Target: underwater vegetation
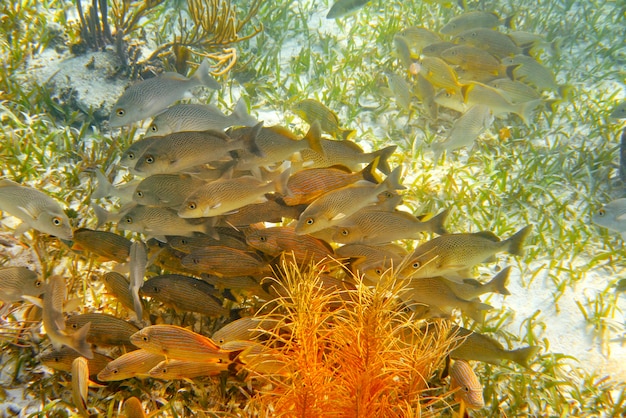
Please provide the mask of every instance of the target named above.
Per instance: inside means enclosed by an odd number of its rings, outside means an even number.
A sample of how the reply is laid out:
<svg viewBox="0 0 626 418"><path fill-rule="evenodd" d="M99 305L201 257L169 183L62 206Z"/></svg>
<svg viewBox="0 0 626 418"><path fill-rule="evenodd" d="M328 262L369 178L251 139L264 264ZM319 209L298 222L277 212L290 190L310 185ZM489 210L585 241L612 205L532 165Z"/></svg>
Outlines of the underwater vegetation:
<svg viewBox="0 0 626 418"><path fill-rule="evenodd" d="M323 416L330 411L342 416L455 416L465 411L474 416L622 416L625 408L624 339L623 250L621 236L592 224L604 205L624 195L618 176L619 123L609 117L624 96L624 46L617 41L625 19L623 7L615 2L549 1L467 1L463 10L456 1L370 2L341 20L325 20L332 2L259 2L251 6L213 1L223 19L222 45L189 44L187 49L215 64L213 73L228 72L219 90L196 90L189 103L175 104L146 124L113 129L107 124L75 123L77 110L67 106L53 113L48 91L32 85L27 61L48 48L65 44L79 24L59 8L25 1L3 5L0 154L2 177L29 189L31 205L15 204L16 196L0 191L2 306L2 414L41 416L150 414L166 416ZM475 81L454 80L459 64L423 61L424 53L409 45L408 61L397 36L409 28L422 27L451 43L446 25L470 11L495 12L498 32L534 38L529 57L553 74L557 87L539 92L540 104L524 122L498 97ZM176 43L206 31L186 21L186 35L175 28L183 14L168 8L181 3L164 1L133 25L145 40L163 61L173 53L178 81L195 77L183 64L192 56ZM413 92L415 85L429 90L418 74L430 64L452 77L427 79L438 91L488 101L473 109L489 123L473 126L472 140L435 158L432 144L443 144L464 114ZM425 246L437 236L465 243L463 248L510 250L518 255L497 254L497 264L465 259L440 243L434 253ZM68 299L44 316L62 315L42 329L37 297L50 309L47 286L64 282ZM330 230L298 235L295 222L312 206L300 223L329 214ZM331 180L350 196L350 205L339 206L328 197L330 184L314 185L318 179ZM226 201L213 202L215 183L237 187L227 198L247 208L225 209ZM520 73L530 60L501 67L503 57L494 71L512 81L524 82ZM414 277L436 264L442 275L457 275L457 280ZM94 358L80 357L70 347L85 336ZM466 359L459 342L478 341L481 355ZM51 351L49 335L75 337L64 347ZM52 214L50 226L44 228L33 207ZM524 252L505 244L520 231ZM72 230L55 233L55 219ZM96 14L84 9L85 22L93 22ZM178 352L166 344L186 341ZM494 102L508 110L497 117ZM225 210L213 224L211 211ZM241 19L236 10L255 10ZM536 84L524 97L536 97ZM189 215L200 207L204 216ZM180 160L190 164L180 173ZM176 139L170 147L162 138Z"/></svg>

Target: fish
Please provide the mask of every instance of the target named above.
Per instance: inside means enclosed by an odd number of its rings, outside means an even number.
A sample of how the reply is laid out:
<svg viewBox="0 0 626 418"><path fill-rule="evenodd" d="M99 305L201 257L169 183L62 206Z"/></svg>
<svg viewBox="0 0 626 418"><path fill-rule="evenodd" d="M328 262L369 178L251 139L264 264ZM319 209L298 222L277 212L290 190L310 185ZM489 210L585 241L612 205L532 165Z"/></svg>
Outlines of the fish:
<svg viewBox="0 0 626 418"><path fill-rule="evenodd" d="M314 99L306 99L296 103L291 110L312 126L315 121L318 121L322 131L327 133L338 139L349 139L355 134L356 130L344 129L339 126L339 118L333 111L323 104Z"/></svg>
<svg viewBox="0 0 626 418"><path fill-rule="evenodd" d="M382 244L401 239L415 238L425 232L430 232L438 234L447 234L444 223L448 215L447 210L432 218L427 221L422 221L409 212L381 210L375 205L364 208L342 221L335 228L335 232L333 236L333 241L338 243L347 244L353 243Z"/></svg>
<svg viewBox="0 0 626 418"><path fill-rule="evenodd" d="M501 92L494 88L479 82L472 82L462 87L462 94L465 102L470 106L478 104L484 105L488 107L495 117L505 114L513 113L519 116L526 125L528 126L533 117L532 112L544 102L540 99L514 104L508 101L506 97Z"/></svg>
<svg viewBox="0 0 626 418"><path fill-rule="evenodd" d="M290 173L288 169L271 181L266 182L251 176L246 176L230 179L220 179L206 184L187 197L185 201L178 210L178 216L185 218L213 217L231 212L250 204L266 201L265 194L274 191L282 194Z"/></svg>
<svg viewBox="0 0 626 418"><path fill-rule="evenodd" d="M23 295L37 297L43 293L45 286L44 282L37 273L32 271L26 267L16 266L10 266L6 267L0 267L0 301L7 303L12 303L24 300Z"/></svg>
<svg viewBox="0 0 626 418"><path fill-rule="evenodd" d="M130 86L117 101L113 107L109 120L109 124L111 128L127 125L161 113L171 104L184 98L189 90L201 85L214 89L219 89L220 85L209 73L209 62L205 58L192 77L188 78L180 74L172 72L166 72L158 76L142 81Z"/></svg>
<svg viewBox="0 0 626 418"><path fill-rule="evenodd" d="M302 160L307 163L307 168L325 168L337 165L342 165L347 167L353 171L357 171L361 168L360 164L364 163L369 164L378 157L377 167L383 174L389 174L391 170L387 161L396 149L398 145L393 145L371 152L364 152L362 148L352 141L344 140L341 141L322 139L320 143L324 152L321 154L309 149L305 149L301 150Z"/></svg>
<svg viewBox="0 0 626 418"><path fill-rule="evenodd" d="M393 94L397 104L403 109L407 111L407 112L411 110L411 102L412 98L411 89L405 78L387 70L384 75L386 75L389 87Z"/></svg>
<svg viewBox="0 0 626 418"><path fill-rule="evenodd" d="M417 74L417 80L415 86L415 93L418 98L421 102L423 107L425 107L431 119L436 120L438 116L438 105L435 100L435 89L433 85L425 78L421 74Z"/></svg>
<svg viewBox="0 0 626 418"><path fill-rule="evenodd" d="M252 340L262 333L264 330L268 330L276 326L277 321L268 319L261 319L250 317L243 317L227 324L218 330L214 332L211 338L216 344L220 346L235 341L247 341Z"/></svg>
<svg viewBox="0 0 626 418"><path fill-rule="evenodd" d="M214 287L204 281L191 277L174 274L166 274L153 277L147 280L143 285L141 289L142 294L169 306L173 307L177 312L196 312L211 317L227 316L229 311L222 306L222 301L217 297L219 294Z"/></svg>
<svg viewBox="0 0 626 418"><path fill-rule="evenodd" d="M473 145L475 141L484 131L490 127L494 120L493 111L486 105L476 104L456 120L448 132L446 138L442 141L434 142L431 146L434 153L434 161L438 161L444 151L451 151L465 146L469 146Z"/></svg>
<svg viewBox="0 0 626 418"><path fill-rule="evenodd" d="M489 310L494 307L480 302L479 300L473 301L463 299L457 296L446 282L441 280L425 277L415 279L411 280L407 286L406 292L401 294L401 298L419 305L425 305L431 308L429 314L434 317L438 316L438 312L442 313L446 316L451 316L453 309L459 309L469 317L478 322L483 322L483 311Z"/></svg>
<svg viewBox="0 0 626 418"><path fill-rule="evenodd" d="M71 240L73 236L72 229L68 218L60 204L54 199L41 191L30 187L24 186L7 179L0 179L0 211L5 211L21 220L22 224L17 227L15 234L18 235L24 232L30 227L40 232L51 235L64 240Z"/></svg>
<svg viewBox="0 0 626 418"><path fill-rule="evenodd" d="M368 182L364 184L355 183L329 192L321 196L314 201L304 210L296 224L295 229L296 233L300 235L313 233L337 224L341 220L355 213L361 208L377 202L379 194L385 191L393 191L406 188L400 184L401 167L396 167L382 183L375 185Z"/></svg>
<svg viewBox="0 0 626 418"><path fill-rule="evenodd" d="M74 231L72 250L85 250L97 256L100 261L115 261L119 263L124 263L128 261L130 253L131 241L120 235L106 231L98 231L85 228L81 228Z"/></svg>
<svg viewBox="0 0 626 418"><path fill-rule="evenodd" d="M536 355L540 348L537 346L529 346L520 348L513 350L507 350L496 340L486 335L471 331L465 328L457 326L453 326L450 335L456 337L456 342L451 346L450 357L454 359L471 360L480 361L498 365L504 360L515 362L524 367L529 368L529 361Z"/></svg>
<svg viewBox="0 0 626 418"><path fill-rule="evenodd" d="M146 131L145 137L162 136L176 132L191 131L202 131L211 130L222 131L232 126L245 126L252 127L258 124L258 121L248 113L245 101L241 97L237 102L233 111L230 115L226 116L222 111L215 106L210 104L179 104L171 106L161 113L156 115Z"/></svg>
<svg viewBox="0 0 626 418"><path fill-rule="evenodd" d="M73 330L78 330L90 323L90 327L86 337L87 342L97 345L125 345L129 346L130 336L137 332L138 328L134 325L126 321L111 315L100 313L87 313L77 315L69 316L66 321L67 327Z"/></svg>
<svg viewBox="0 0 626 418"><path fill-rule="evenodd" d="M233 227L242 227L263 222L279 223L284 221L284 219L297 219L306 207L306 205L289 206L280 198L272 194L265 194L266 202L247 205L238 209L234 213L223 215L219 220L217 225L227 225Z"/></svg>
<svg viewBox="0 0 626 418"><path fill-rule="evenodd" d="M192 236L195 232L211 234L212 230L212 225L205 219L182 219L175 210L168 208L163 208L138 205L131 209L123 215L117 225L119 230L126 230L144 234L149 238L153 237L162 242L166 242L165 235L181 235Z"/></svg>
<svg viewBox="0 0 626 418"><path fill-rule="evenodd" d="M506 251L513 255L521 256L523 252L523 243L532 230L532 225L528 225L507 239L501 240L490 231L485 231L474 233L448 234L439 236L418 246L414 251L405 258L398 273L399 277L417 279L417 278L456 275L470 276L468 270L477 264L494 260L496 253Z"/></svg>
<svg viewBox="0 0 626 418"><path fill-rule="evenodd" d="M294 227L285 226L283 227L274 227L254 230L246 235L246 241L250 246L267 254L272 256L276 256L284 252L292 253L297 261L305 263L312 261L316 263L328 258L335 254L332 248L328 243L308 235L303 235L297 234Z"/></svg>
<svg viewBox="0 0 626 418"><path fill-rule="evenodd" d="M507 76L514 80L518 80L531 85L541 91L551 91L558 92L562 97L566 89L558 85L555 76L551 70L538 62L532 57L520 54L510 57L506 57L502 59L502 63L508 67Z"/></svg>
<svg viewBox="0 0 626 418"><path fill-rule="evenodd" d="M371 0L336 0L326 16L327 19L337 19L353 13L357 11L366 5Z"/></svg>
<svg viewBox="0 0 626 418"><path fill-rule="evenodd" d="M140 330L131 337L131 342L137 346L155 354L159 354L165 356L167 360L174 359L210 363L224 361L229 362L230 351L223 351L209 338L184 328L172 325L151 325Z"/></svg>
<svg viewBox="0 0 626 418"><path fill-rule="evenodd" d="M436 33L424 27L410 27L398 32L395 36L400 36L404 38L408 43L411 49L417 53L419 53L427 46L441 41L440 36Z"/></svg>
<svg viewBox="0 0 626 418"><path fill-rule="evenodd" d="M134 191L140 180L134 180L115 186L107 178L100 170L94 170L96 181L96 186L91 195L91 199L98 199L110 197L114 197L119 198L122 203L124 203L132 201Z"/></svg>
<svg viewBox="0 0 626 418"><path fill-rule="evenodd" d="M350 268L353 273L361 273L366 279L375 284L389 268L399 265L408 252L405 248L395 244L376 245L356 244L347 244L337 248L335 251L337 257L350 259Z"/></svg>
<svg viewBox="0 0 626 418"><path fill-rule="evenodd" d="M441 54L441 58L450 64L457 65L466 69L474 69L492 72L495 74L504 74L506 70L499 60L488 52L482 49L467 45L457 45L446 49Z"/></svg>
<svg viewBox="0 0 626 418"><path fill-rule="evenodd" d="M610 118L619 120L620 119L626 119L626 101L623 101L613 108L613 109L609 115Z"/></svg>
<svg viewBox="0 0 626 418"><path fill-rule="evenodd" d="M442 42L437 42L429 45L423 48L422 53L423 56L428 56L442 58L443 60L443 52L453 47L456 47L457 45L451 42L447 41L440 41Z"/></svg>
<svg viewBox="0 0 626 418"><path fill-rule="evenodd" d="M183 257L181 262L184 267L198 273L205 273L223 277L255 276L270 272L269 266L252 253L221 246L211 246L213 247L202 248L194 251L190 254Z"/></svg>
<svg viewBox="0 0 626 418"><path fill-rule="evenodd" d="M413 67L414 61L412 53L411 53L408 41L406 38L398 34L395 34L393 40L396 54L400 60L400 61L406 70L411 71Z"/></svg>
<svg viewBox="0 0 626 418"><path fill-rule="evenodd" d="M443 90L439 90L434 97L434 102L438 105L458 112L463 114L466 113L470 106L464 101L464 98L461 92L456 92Z"/></svg>
<svg viewBox="0 0 626 418"><path fill-rule="evenodd" d="M89 381L89 368L87 359L83 357L78 357L73 360L71 370L71 379L72 397L74 404L82 416L89 417L90 415L87 409L87 404Z"/></svg>
<svg viewBox="0 0 626 418"><path fill-rule="evenodd" d="M133 396L129 398L124 401L124 411L126 418L146 418L146 414L141 402L138 398Z"/></svg>
<svg viewBox="0 0 626 418"><path fill-rule="evenodd" d="M226 228L222 227L216 227L215 232L218 236L217 239L211 236L201 235L189 237L181 236L167 236L167 244L173 249L188 254L200 248L219 245L242 250L248 250L249 248L245 241L245 235L242 233L230 227Z"/></svg>
<svg viewBox="0 0 626 418"><path fill-rule="evenodd" d="M123 306L130 311L134 310L134 302L132 294L131 296L129 281L125 276L117 272L106 272L102 278L106 291L116 299Z"/></svg>
<svg viewBox="0 0 626 418"><path fill-rule="evenodd" d="M507 34L494 30L486 28L474 28L462 32L454 37L452 41L456 43L470 45L485 50L496 57L501 59L515 55L528 54L530 48L519 47ZM506 65L510 65L503 60L502 63Z"/></svg>
<svg viewBox="0 0 626 418"><path fill-rule="evenodd" d="M261 153L254 154L246 149L234 152L236 161L235 170L245 171L249 170L257 173L259 167L268 167L278 163L291 159L293 155L305 149L309 149L323 154L323 150L320 142L321 138L321 132L319 123L314 122L307 133L303 138L299 139L289 130L280 126L274 126L266 128L262 128L255 137L255 143ZM240 128L227 132L235 139L242 138L251 135L251 128Z"/></svg>
<svg viewBox="0 0 626 418"><path fill-rule="evenodd" d="M626 198L618 198L604 205L591 216L591 222L599 226L618 233L626 240Z"/></svg>
<svg viewBox="0 0 626 418"><path fill-rule="evenodd" d="M39 356L39 360L46 366L58 371L71 372L72 367L72 363L76 358L80 356L77 352L69 347L62 347L58 349L48 350L44 352ZM89 376L96 376L100 371L104 369L109 362L113 360L113 359L105 355L95 352L93 358L88 360Z"/></svg>
<svg viewBox="0 0 626 418"><path fill-rule="evenodd" d="M382 182L375 172L378 160L379 159L375 159L363 169L354 173L347 167L340 165L336 165L323 168L313 168L302 170L292 174L287 181L286 190L286 194L280 198L285 204L293 206L297 205L308 204L328 191L343 187L361 180L368 181L374 184Z"/></svg>
<svg viewBox="0 0 626 418"><path fill-rule="evenodd" d="M505 295L510 295L510 293L506 287L510 272L511 267L509 266L502 270L487 283L483 284L476 280L472 279L465 279L461 282L450 280L443 277L438 277L434 279L445 281L447 286L459 297L466 300L471 300L486 293L493 292Z"/></svg>
<svg viewBox="0 0 626 418"><path fill-rule="evenodd" d="M213 363L189 361L185 360L170 359L163 361L150 370L148 374L150 377L167 380L184 379L192 379L196 377L211 376L216 376L225 371L228 371L230 364L226 363Z"/></svg>
<svg viewBox="0 0 626 418"><path fill-rule="evenodd" d="M140 376L147 377L148 372L166 358L161 354L156 354L142 349L138 349L124 354L110 362L106 366L97 376L98 380L103 382L118 381Z"/></svg>
<svg viewBox="0 0 626 418"><path fill-rule="evenodd" d="M435 87L444 89L447 91L453 91L458 92L465 85L458 81L457 75L454 69L441 58L429 56L424 56L419 63L419 69L418 73Z"/></svg>
<svg viewBox="0 0 626 418"><path fill-rule="evenodd" d="M143 179L136 187L133 195L133 199L137 204L149 206L166 207L177 209L184 201L188 196L205 183L206 181L191 174L181 173L176 173L172 174L155 174Z"/></svg>
<svg viewBox="0 0 626 418"><path fill-rule="evenodd" d="M237 139L232 138L220 131L211 130L199 132L176 132L156 139L147 147L133 168L133 172L145 176L156 174L178 173L198 166L216 161L228 156L230 151L245 148L255 155L263 155L254 141L262 126L261 122L255 127L250 129L247 134Z"/></svg>
<svg viewBox="0 0 626 418"><path fill-rule="evenodd" d="M450 390L455 392L455 398L458 402L462 402L465 408L475 410L483 408L485 405L483 397L483 388L479 380L471 366L465 360L454 360L449 368L450 382Z"/></svg>
<svg viewBox="0 0 626 418"><path fill-rule="evenodd" d="M133 300L133 310L136 316L136 319L140 322L143 317L143 306L139 291L143 285L148 263L147 249L145 243L140 240L132 242L130 250L129 275L129 290Z"/></svg>
<svg viewBox="0 0 626 418"><path fill-rule="evenodd" d="M511 28L512 16L501 20L500 16L493 12L475 11L471 12L467 12L452 18L440 29L440 33L451 36L457 35L465 31L477 28L486 28L491 29L501 25Z"/></svg>
<svg viewBox="0 0 626 418"><path fill-rule="evenodd" d="M94 355L87 340L87 337L90 331L91 324L87 322L84 326L73 333L68 333L62 311L66 293L66 289L65 278L55 275L50 277L44 291L42 320L45 331L52 343L54 348L58 349L62 346L68 346L80 354L88 359L92 359Z"/></svg>
<svg viewBox="0 0 626 418"><path fill-rule="evenodd" d="M506 77L504 78L495 79L487 83L487 85L496 88L510 103L514 104L537 100L542 98L539 92L538 92L530 86L524 83Z"/></svg>
<svg viewBox="0 0 626 418"><path fill-rule="evenodd" d="M144 137L134 142L127 148L122 152L119 163L120 166L129 168L129 169L133 170L135 166L147 148L157 141L161 140L165 136L153 136L151 137Z"/></svg>

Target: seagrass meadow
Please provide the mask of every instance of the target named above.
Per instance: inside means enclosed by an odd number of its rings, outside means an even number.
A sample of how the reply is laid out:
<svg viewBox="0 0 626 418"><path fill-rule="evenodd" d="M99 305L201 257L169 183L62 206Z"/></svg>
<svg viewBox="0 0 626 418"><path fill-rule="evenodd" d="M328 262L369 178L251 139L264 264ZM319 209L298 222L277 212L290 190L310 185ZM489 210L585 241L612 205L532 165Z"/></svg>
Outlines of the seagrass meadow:
<svg viewBox="0 0 626 418"><path fill-rule="evenodd" d="M68 241L31 228L22 233L19 219L0 201L0 273L12 267L29 267L46 293L61 275L68 290L63 310L68 328L73 328L79 314L106 314L124 322L124 342L90 342L103 370L126 377L106 379L95 371L96 359L85 362L47 355L53 348L36 298L22 298L18 289L11 300L4 282L0 322L0 416L310 417L456 417L617 417L626 414L626 296L622 288L626 265L623 237L591 223L591 215L609 201L626 196L626 186L620 175L620 136L625 123L608 116L626 97L626 3L597 0L371 1L345 16L327 19L332 0L300 1L175 0L66 2L18 0L0 4L0 177L43 192L60 203L75 233ZM357 173L373 161L376 181L401 173L401 210L426 222L446 209L445 231L456 234L490 231L503 240L532 224L519 255L499 253L496 261L470 265L469 274L483 284L510 266L507 291L482 295L477 313L464 308L427 312L408 273L414 250L440 232L436 230L394 242L401 266L369 263L340 256L342 234L317 238L329 257L312 259L298 247L274 253L251 248L254 235L268 227L295 225L302 211L270 220L217 225L222 246L237 246L237 256L221 263L234 270L249 260L260 269L238 278L217 266L198 270L198 256L182 259L159 234L120 225L128 207L118 195L143 176L122 164L129 147L151 131L150 119L113 129L108 118L126 87L170 70L192 78L205 58L221 89L195 88L182 102L212 104L227 114L243 108L265 127L278 125L308 140L321 128L317 140L352 141L375 156L346 171ZM462 43L462 34L447 35L446 25L458 16L475 11L494 12L502 19L492 25L516 43L514 57L504 53L490 70L511 81L529 81L532 107L486 100L489 81L475 67L458 64L450 77L442 76L452 66L430 58L421 28L437 35L438 41ZM115 369L110 362L133 351L152 326L177 326L192 334L201 351L217 357L199 369L175 369L181 360L166 349L148 370ZM460 326L486 337L510 351L530 346L532 355L521 361L467 359L481 386L484 405L472 405L446 373L460 359L453 353L464 340ZM146 288L137 290L124 276L142 277L139 286L168 273L183 275L205 299L195 311ZM97 235L77 245L86 228L125 237L121 254L85 250ZM342 130L333 133L301 107L309 98L335 112ZM485 118L466 127L460 122L474 100ZM301 162L297 156L275 165L293 177ZM143 273L133 262L144 247L147 252ZM531 65L517 56L531 57L541 69L523 73ZM208 234L190 234L178 244L200 237L215 238ZM248 324L244 332L232 326L238 320ZM546 69L554 78L533 78ZM101 191L108 180L116 187ZM111 285L121 276L121 289ZM379 154L395 145L393 154ZM85 366L91 374L87 388Z"/></svg>

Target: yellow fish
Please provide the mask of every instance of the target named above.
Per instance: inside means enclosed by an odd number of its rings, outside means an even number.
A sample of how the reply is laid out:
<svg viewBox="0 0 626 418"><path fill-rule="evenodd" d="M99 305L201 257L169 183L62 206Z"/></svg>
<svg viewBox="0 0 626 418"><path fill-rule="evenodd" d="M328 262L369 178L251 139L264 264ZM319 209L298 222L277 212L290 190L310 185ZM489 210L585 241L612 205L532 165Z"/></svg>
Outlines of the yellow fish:
<svg viewBox="0 0 626 418"><path fill-rule="evenodd" d="M480 48L501 59L510 56L521 54L528 54L528 48L519 47L507 34L494 30L486 28L474 28L462 32L453 38L453 42L461 44L465 44Z"/></svg>
<svg viewBox="0 0 626 418"><path fill-rule="evenodd" d="M45 283L40 279L38 274L25 267L0 267L0 301L7 303L11 303L24 300L23 295L37 297L41 295L44 291Z"/></svg>
<svg viewBox="0 0 626 418"><path fill-rule="evenodd" d="M46 351L39 356L39 360L46 366L56 370L67 372L71 372L72 367L72 363L76 358L80 356L77 352L69 347L62 347L60 348ZM88 360L88 366L90 375L93 376L97 375L113 359L109 357L96 352L94 352L94 357Z"/></svg>
<svg viewBox="0 0 626 418"><path fill-rule="evenodd" d="M70 316L65 323L73 330L78 330L90 323L91 325L87 334L87 341L93 344L100 345L130 345L129 337L139 330L135 325L111 315L99 313L88 313Z"/></svg>
<svg viewBox="0 0 626 418"><path fill-rule="evenodd" d="M177 173L173 174L158 174L152 175L144 179L137 185L133 194L133 200L138 204L147 206L168 207L177 209L191 193L201 186L205 184L205 180L190 174Z"/></svg>
<svg viewBox="0 0 626 418"><path fill-rule="evenodd" d="M198 362L183 360L172 359L163 361L150 370L148 374L150 377L167 380L184 379L192 379L196 377L209 376L214 376L218 375L222 372L228 370L230 364L226 363L216 363Z"/></svg>
<svg viewBox="0 0 626 418"><path fill-rule="evenodd" d="M283 252L294 254L295 259L304 263L310 261L319 262L330 257L334 254L332 247L328 243L308 235L301 235L296 233L294 227L273 227L254 230L246 235L246 241L252 247L272 256L276 256Z"/></svg>
<svg viewBox="0 0 626 418"><path fill-rule="evenodd" d="M72 396L74 404L81 415L86 417L90 416L87 410L87 404L89 380L89 368L87 359L83 357L77 357L72 361L71 374L72 378L71 380Z"/></svg>
<svg viewBox="0 0 626 418"><path fill-rule="evenodd" d="M463 84L459 82L455 70L442 59L436 57L426 56L422 58L419 64L419 74L432 84L435 88L441 88L450 91L459 92Z"/></svg>
<svg viewBox="0 0 626 418"><path fill-rule="evenodd" d="M463 403L465 408L475 410L485 407L483 396L483 388L479 380L471 366L465 360L454 360L450 366L449 370L450 380L450 390L455 392L455 399Z"/></svg>
<svg viewBox="0 0 626 418"><path fill-rule="evenodd" d="M182 266L199 274L204 273L223 277L254 276L269 273L271 270L267 263L258 258L256 254L227 247L219 246L213 246L196 250L181 259Z"/></svg>
<svg viewBox="0 0 626 418"><path fill-rule="evenodd" d="M126 418L146 418L146 414L141 402L138 398L134 397L130 397L124 401L124 413L126 414Z"/></svg>
<svg viewBox="0 0 626 418"><path fill-rule="evenodd" d="M139 349L124 354L110 362L106 366L97 376L98 380L103 382L123 380L139 376L146 376L149 371L166 358L161 354L156 354L143 349Z"/></svg>
<svg viewBox="0 0 626 418"><path fill-rule="evenodd" d="M326 132L336 138L349 139L355 134L354 130L340 128L338 116L330 109L318 101L313 99L305 99L295 104L292 110L299 116L312 126L315 121L318 121L323 132Z"/></svg>
<svg viewBox="0 0 626 418"><path fill-rule="evenodd" d="M124 263L128 261L131 242L126 238L120 235L106 231L98 231L85 228L80 228L74 232L73 243L72 250L85 250L97 256L101 261L115 261L119 263Z"/></svg>
<svg viewBox="0 0 626 418"><path fill-rule="evenodd" d="M471 29L480 28L494 28L501 25L511 28L512 17L501 19L495 12L473 11L471 12L466 12L451 19L440 29L440 33L442 34L454 36Z"/></svg>
<svg viewBox="0 0 626 418"><path fill-rule="evenodd" d="M391 171L387 160L393 153L397 147L395 144L372 152L364 152L362 148L352 141L346 140L341 141L322 139L321 142L323 153L319 153L309 149L303 149L301 152L302 159L308 168L325 168L338 165L342 165L347 167L353 171L358 171L363 163L368 164L378 158L377 168L382 172L387 174Z"/></svg>

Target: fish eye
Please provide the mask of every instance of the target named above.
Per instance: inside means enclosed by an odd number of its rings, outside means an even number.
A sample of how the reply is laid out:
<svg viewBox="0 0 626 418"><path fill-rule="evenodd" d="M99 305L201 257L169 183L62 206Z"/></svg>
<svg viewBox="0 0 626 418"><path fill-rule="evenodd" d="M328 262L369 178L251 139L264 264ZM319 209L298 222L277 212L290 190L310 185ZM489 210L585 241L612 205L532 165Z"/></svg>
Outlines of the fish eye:
<svg viewBox="0 0 626 418"><path fill-rule="evenodd" d="M124 217L124 222L128 223L129 224L133 223L132 217L128 216Z"/></svg>
<svg viewBox="0 0 626 418"><path fill-rule="evenodd" d="M197 208L197 204L194 202L190 202L187 204L187 208L190 210L195 210Z"/></svg>
<svg viewBox="0 0 626 418"><path fill-rule="evenodd" d="M194 264L198 265L200 262L199 258L192 258L192 260L193 264Z"/></svg>
<svg viewBox="0 0 626 418"><path fill-rule="evenodd" d="M259 236L259 241L262 242L266 242L267 239L266 236Z"/></svg>
<svg viewBox="0 0 626 418"><path fill-rule="evenodd" d="M471 35L472 37L476 37L477 36L477 32L472 32Z"/></svg>
<svg viewBox="0 0 626 418"><path fill-rule="evenodd" d="M188 244L188 240L187 240L183 238L183 239L180 240L180 243L184 245L187 245Z"/></svg>
<svg viewBox="0 0 626 418"><path fill-rule="evenodd" d="M160 291L159 287L155 286L154 288L153 286L153 290L155 293L159 293Z"/></svg>
<svg viewBox="0 0 626 418"><path fill-rule="evenodd" d="M117 374L119 371L117 368L116 369L112 369L111 372L113 374Z"/></svg>
<svg viewBox="0 0 626 418"><path fill-rule="evenodd" d="M382 270L381 268L377 268L376 270L375 268L375 273L378 275L382 275Z"/></svg>
<svg viewBox="0 0 626 418"><path fill-rule="evenodd" d="M118 108L116 111L116 115L120 117L123 117L125 114L125 110L121 108Z"/></svg>
<svg viewBox="0 0 626 418"><path fill-rule="evenodd" d="M135 159L135 154L131 152L130 151L127 155L128 159L133 160Z"/></svg>
<svg viewBox="0 0 626 418"><path fill-rule="evenodd" d="M146 155L145 162L149 164L155 163L154 162L155 160L153 156L149 155L147 157Z"/></svg>
<svg viewBox="0 0 626 418"><path fill-rule="evenodd" d="M39 288L40 287L43 285L43 281L39 280L38 279L35 283L35 287Z"/></svg>
<svg viewBox="0 0 626 418"><path fill-rule="evenodd" d="M601 209L598 211L598 215L602 217L606 215L606 213L605 209Z"/></svg>
<svg viewBox="0 0 626 418"><path fill-rule="evenodd" d="M150 128L152 132L156 132L158 131L158 127L154 124L153 123L150 127Z"/></svg>
<svg viewBox="0 0 626 418"><path fill-rule="evenodd" d="M464 386L462 387L463 391L465 391L467 393L469 392L469 388L468 386Z"/></svg>
<svg viewBox="0 0 626 418"><path fill-rule="evenodd" d="M309 225L313 225L315 221L314 220L313 218L307 218L305 221L306 224Z"/></svg>
<svg viewBox="0 0 626 418"><path fill-rule="evenodd" d="M72 329L78 329L78 324L71 324Z"/></svg>
<svg viewBox="0 0 626 418"><path fill-rule="evenodd" d="M145 342L149 342L149 337L147 336L142 336L142 340Z"/></svg>
<svg viewBox="0 0 626 418"><path fill-rule="evenodd" d="M418 261L415 261L412 265L412 266L414 269L418 269L421 265L422 264Z"/></svg>
<svg viewBox="0 0 626 418"><path fill-rule="evenodd" d="M343 229L342 228L341 233L344 236L348 236L349 234L349 230L345 229Z"/></svg>
<svg viewBox="0 0 626 418"><path fill-rule="evenodd" d="M143 196L143 192L141 191L137 191L136 194L138 197L142 198Z"/></svg>
<svg viewBox="0 0 626 418"><path fill-rule="evenodd" d="M55 217L52 219L52 223L56 226L60 226L62 223L62 219L59 217Z"/></svg>

